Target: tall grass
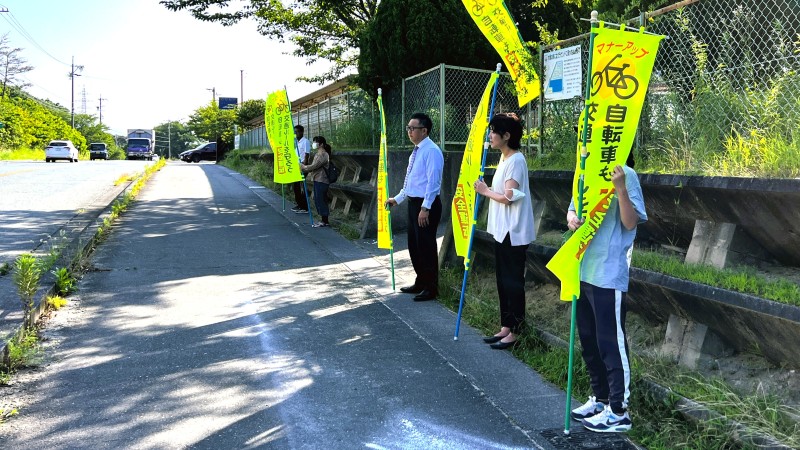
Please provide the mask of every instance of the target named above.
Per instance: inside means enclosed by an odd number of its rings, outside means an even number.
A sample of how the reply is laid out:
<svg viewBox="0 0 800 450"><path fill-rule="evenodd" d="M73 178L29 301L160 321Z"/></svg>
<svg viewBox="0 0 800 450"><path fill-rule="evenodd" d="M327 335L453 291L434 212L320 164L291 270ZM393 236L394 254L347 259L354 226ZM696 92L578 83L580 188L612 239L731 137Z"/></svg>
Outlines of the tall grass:
<svg viewBox="0 0 800 450"><path fill-rule="evenodd" d="M633 440L651 450L681 448L704 449L742 449L740 432L732 429L729 424L717 421L697 423L687 421L674 407L676 398L666 400L651 393L646 382L653 381L745 425L751 431L770 434L797 449L800 438L800 427L790 418L798 414L797 409L781 404L780 398L760 392L749 394L738 393L720 379L710 378L677 366L672 362L643 353L634 355L632 362L632 381L631 414L634 424L630 435ZM543 301L542 290L529 286L526 290L527 302L527 322L532 325L520 337L522 344L512 351L515 356L537 371L542 377L565 389L567 381L568 353L566 348L547 344L540 336L541 331L548 331L566 342L569 331L569 302ZM484 268L477 267L470 272L469 293L463 312L463 320L488 335L499 330L499 311L493 272ZM458 306L463 269L446 267L440 272L440 301L455 312ZM653 335L652 330L640 324L633 313L628 316L629 339L634 349L653 345L662 338ZM584 398L591 394L586 370L578 348L573 377L574 396Z"/></svg>
<svg viewBox="0 0 800 450"><path fill-rule="evenodd" d="M0 150L0 160L39 160L44 161L45 157L45 152L41 149L37 149L37 150L25 148L21 148L14 150Z"/></svg>

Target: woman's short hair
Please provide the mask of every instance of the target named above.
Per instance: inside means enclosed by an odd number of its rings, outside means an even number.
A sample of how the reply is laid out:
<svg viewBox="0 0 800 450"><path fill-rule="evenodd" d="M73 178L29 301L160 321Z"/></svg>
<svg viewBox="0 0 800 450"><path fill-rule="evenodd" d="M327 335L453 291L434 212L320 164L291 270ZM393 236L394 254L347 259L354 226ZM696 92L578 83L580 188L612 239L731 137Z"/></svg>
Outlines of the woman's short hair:
<svg viewBox="0 0 800 450"><path fill-rule="evenodd" d="M490 120L489 125L490 129L496 133L502 135L506 133L510 134L508 145L511 149L518 150L521 148L521 141L523 133L523 128L520 120L514 113L501 113L496 115Z"/></svg>

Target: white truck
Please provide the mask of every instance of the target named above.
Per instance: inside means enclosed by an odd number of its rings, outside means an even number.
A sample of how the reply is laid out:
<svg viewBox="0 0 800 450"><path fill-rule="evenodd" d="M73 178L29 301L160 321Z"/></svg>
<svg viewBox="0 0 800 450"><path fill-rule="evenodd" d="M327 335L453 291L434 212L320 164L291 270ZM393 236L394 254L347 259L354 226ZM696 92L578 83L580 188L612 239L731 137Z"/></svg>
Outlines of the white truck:
<svg viewBox="0 0 800 450"><path fill-rule="evenodd" d="M152 160L154 156L155 142L155 130L151 129L128 129L127 132L126 159L143 159Z"/></svg>

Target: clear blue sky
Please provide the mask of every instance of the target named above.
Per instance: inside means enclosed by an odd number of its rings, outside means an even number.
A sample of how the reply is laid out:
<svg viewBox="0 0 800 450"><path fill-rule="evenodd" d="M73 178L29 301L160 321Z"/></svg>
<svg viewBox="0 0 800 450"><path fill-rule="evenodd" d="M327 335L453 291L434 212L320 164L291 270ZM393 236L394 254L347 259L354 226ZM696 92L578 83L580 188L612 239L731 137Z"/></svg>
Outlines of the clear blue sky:
<svg viewBox="0 0 800 450"><path fill-rule="evenodd" d="M280 44L258 34L255 22L249 21L230 27L195 20L187 11L171 12L156 0L0 0L0 5L10 11L0 14L0 35L7 32L11 48L22 47L21 56L35 69L22 77L33 85L26 89L36 97L47 98L68 108L71 104L70 64L74 55L75 64L85 66L75 81L75 112L97 115L102 96L102 120L114 133L123 134L127 128L149 128L169 120L185 121L193 111L211 101L211 88L215 88L217 97L240 97L241 88L245 99L264 98L269 91L287 87L290 99L295 99L320 88L317 84L295 82L297 76L321 73L328 67L323 63L308 67L304 61L288 54L294 48L289 44Z"/></svg>

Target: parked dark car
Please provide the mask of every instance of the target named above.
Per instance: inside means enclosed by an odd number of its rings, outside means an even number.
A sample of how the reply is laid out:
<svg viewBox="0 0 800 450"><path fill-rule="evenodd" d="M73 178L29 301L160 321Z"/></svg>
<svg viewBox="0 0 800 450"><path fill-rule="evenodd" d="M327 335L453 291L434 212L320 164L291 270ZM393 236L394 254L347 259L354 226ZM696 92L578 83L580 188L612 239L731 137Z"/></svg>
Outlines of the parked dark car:
<svg viewBox="0 0 800 450"><path fill-rule="evenodd" d="M107 146L105 143L91 143L89 146L90 160L100 159L107 160L109 158Z"/></svg>
<svg viewBox="0 0 800 450"><path fill-rule="evenodd" d="M217 146L216 142L210 142L208 143L204 143L193 149L185 151L179 154L180 159L186 162L193 162L197 163L204 160L209 161L217 161Z"/></svg>

